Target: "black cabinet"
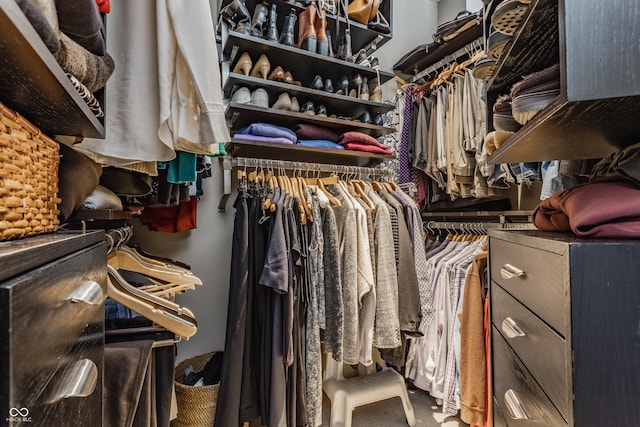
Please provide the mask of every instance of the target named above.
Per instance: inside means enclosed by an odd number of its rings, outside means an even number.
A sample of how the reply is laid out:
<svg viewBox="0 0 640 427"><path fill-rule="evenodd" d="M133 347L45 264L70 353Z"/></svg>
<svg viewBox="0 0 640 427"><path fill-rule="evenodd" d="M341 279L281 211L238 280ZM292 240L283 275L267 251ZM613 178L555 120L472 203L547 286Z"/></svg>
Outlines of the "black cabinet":
<svg viewBox="0 0 640 427"><path fill-rule="evenodd" d="M526 75L543 69L555 63L560 63L561 91L558 97L496 150L490 157L490 163L503 163L596 158L603 157L621 147L637 143L640 139L640 121L636 120L640 112L640 56L638 52L640 28L637 24L640 5L636 0L615 0L604 2L597 0L532 0L526 13L511 41L507 44L497 63L497 71L490 84L493 100L499 93L507 93L511 85ZM488 22L499 0L493 0L488 8Z"/></svg>
<svg viewBox="0 0 640 427"><path fill-rule="evenodd" d="M23 425L28 422L38 425L56 426L73 425L92 427L102 425L102 391L104 328L104 300L106 296L106 251L102 231L85 234L77 232L62 232L10 242L0 243L0 265L4 266L0 278L0 363L2 372L0 388L0 412L6 425Z"/></svg>

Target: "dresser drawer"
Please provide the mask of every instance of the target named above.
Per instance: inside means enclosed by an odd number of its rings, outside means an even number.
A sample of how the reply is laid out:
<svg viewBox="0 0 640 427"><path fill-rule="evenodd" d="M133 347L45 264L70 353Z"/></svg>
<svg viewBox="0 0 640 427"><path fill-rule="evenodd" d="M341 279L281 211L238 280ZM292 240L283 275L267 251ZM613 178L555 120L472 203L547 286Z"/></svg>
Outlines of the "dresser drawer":
<svg viewBox="0 0 640 427"><path fill-rule="evenodd" d="M568 318L567 316L568 280L566 268L568 260L561 255L493 238L490 241L490 263L491 279L500 285L523 304L549 324L564 337L567 333Z"/></svg>
<svg viewBox="0 0 640 427"><path fill-rule="evenodd" d="M541 427L549 427L566 426L567 424L540 387L527 370L524 365L502 337L499 331L494 326L492 334L494 392L500 411L504 416L508 426L515 427L521 426L526 427L536 426Z"/></svg>
<svg viewBox="0 0 640 427"><path fill-rule="evenodd" d="M530 311L511 296L498 285L492 282L491 295L492 320L494 324L534 377L565 419L569 419L569 372L570 360L567 360L568 353L566 341Z"/></svg>
<svg viewBox="0 0 640 427"><path fill-rule="evenodd" d="M58 370L64 368L80 337L85 333L102 335L104 327L104 307L106 268L105 245L97 245L62 258L3 283L3 304L9 308L8 329L8 347L10 404L22 407L35 407L44 397L43 393Z"/></svg>

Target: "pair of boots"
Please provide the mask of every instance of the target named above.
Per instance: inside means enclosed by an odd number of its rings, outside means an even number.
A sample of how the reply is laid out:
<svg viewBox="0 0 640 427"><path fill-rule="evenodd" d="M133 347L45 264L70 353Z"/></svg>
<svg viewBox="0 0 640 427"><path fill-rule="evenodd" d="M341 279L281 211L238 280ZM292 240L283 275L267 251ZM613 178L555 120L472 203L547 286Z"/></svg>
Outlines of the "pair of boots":
<svg viewBox="0 0 640 427"><path fill-rule="evenodd" d="M265 2L256 5L250 26L235 29L255 37L264 38L270 41L275 41L288 46L294 46L294 29L297 17L295 13L295 9L292 9L290 14L286 16L282 33L278 36L277 21L277 8L275 4L271 4L271 9L269 12L269 5Z"/></svg>
<svg viewBox="0 0 640 427"><path fill-rule="evenodd" d="M315 4L312 3L303 10L300 14L299 19L299 38L298 47L308 51L317 53L321 55L330 56L332 50L329 36L326 29L327 25L326 12L322 9L317 8Z"/></svg>

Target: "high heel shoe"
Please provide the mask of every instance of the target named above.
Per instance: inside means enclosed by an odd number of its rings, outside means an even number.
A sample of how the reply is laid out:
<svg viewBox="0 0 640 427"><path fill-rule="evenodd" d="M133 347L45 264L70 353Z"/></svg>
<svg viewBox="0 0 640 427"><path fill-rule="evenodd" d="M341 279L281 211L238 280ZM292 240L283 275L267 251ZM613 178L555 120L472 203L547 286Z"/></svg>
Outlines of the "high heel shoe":
<svg viewBox="0 0 640 427"><path fill-rule="evenodd" d="M292 101L287 92L282 92L279 96L278 98L271 108L281 110L289 110L291 106L292 102Z"/></svg>
<svg viewBox="0 0 640 427"><path fill-rule="evenodd" d="M360 97L362 90L363 80L360 74L356 74L356 76L352 79L351 83L352 87L351 91L349 92L349 96L352 97L360 98Z"/></svg>
<svg viewBox="0 0 640 427"><path fill-rule="evenodd" d="M338 82L336 86L337 87L336 94L340 94L346 96L348 95L349 81L347 77L343 76Z"/></svg>
<svg viewBox="0 0 640 427"><path fill-rule="evenodd" d="M264 53L258 59L251 71L250 76L255 77L260 77L266 80L269 73L270 67L270 63L268 59Z"/></svg>
<svg viewBox="0 0 640 427"><path fill-rule="evenodd" d="M316 75L313 80L310 86L310 88L317 90L323 90L323 80L321 76L320 75Z"/></svg>
<svg viewBox="0 0 640 427"><path fill-rule="evenodd" d="M359 98L363 100L369 100L368 77L363 77L362 80L361 89Z"/></svg>
<svg viewBox="0 0 640 427"><path fill-rule="evenodd" d="M296 82L293 77L291 73L288 71L287 70L284 74L284 82L290 84L296 84Z"/></svg>
<svg viewBox="0 0 640 427"><path fill-rule="evenodd" d="M251 23L251 36L262 38L264 29L264 25L267 20L268 13L269 13L267 3L256 4L254 11L253 16Z"/></svg>
<svg viewBox="0 0 640 427"><path fill-rule="evenodd" d="M276 66L271 72L268 77L268 80L276 81L280 81L280 82L285 80L284 75L285 77L285 72L281 66Z"/></svg>
<svg viewBox="0 0 640 427"><path fill-rule="evenodd" d="M371 82L374 88L372 91L370 91L369 101L376 102L382 102L382 93L381 88L378 82L379 82L377 78L371 81Z"/></svg>
<svg viewBox="0 0 640 427"><path fill-rule="evenodd" d="M325 81L324 90L326 92L332 93L334 89L331 78L330 80L328 77Z"/></svg>
<svg viewBox="0 0 640 427"><path fill-rule="evenodd" d="M300 107L298 101L296 97L291 97L291 104L289 108L289 111L295 112L299 112L300 111Z"/></svg>
<svg viewBox="0 0 640 427"><path fill-rule="evenodd" d="M237 73L241 72L243 74L248 76L251 70L252 66L252 61L250 56L247 52L243 52L234 67L232 72Z"/></svg>
<svg viewBox="0 0 640 427"><path fill-rule="evenodd" d="M298 47L311 52L316 52L317 40L315 28L314 24L317 17L317 9L314 3L312 3L303 10L299 15L299 36Z"/></svg>

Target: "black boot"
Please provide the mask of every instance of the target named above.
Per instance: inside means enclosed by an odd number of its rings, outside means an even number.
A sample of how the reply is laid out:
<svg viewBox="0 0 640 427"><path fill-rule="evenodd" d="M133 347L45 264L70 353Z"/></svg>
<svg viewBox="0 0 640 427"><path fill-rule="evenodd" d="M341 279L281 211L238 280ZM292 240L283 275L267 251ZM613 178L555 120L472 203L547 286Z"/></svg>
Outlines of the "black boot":
<svg viewBox="0 0 640 427"><path fill-rule="evenodd" d="M328 40L328 47L329 51L328 52L328 56L333 58L335 56L333 48L333 43L331 35L328 29L326 32Z"/></svg>
<svg viewBox="0 0 640 427"><path fill-rule="evenodd" d="M245 4L243 0L233 0L232 2L220 11L220 18L227 22L232 29L240 22L244 20L248 20L250 15Z"/></svg>
<svg viewBox="0 0 640 427"><path fill-rule="evenodd" d="M295 25L297 18L295 9L291 9L290 14L285 17L284 27L283 28L278 41L281 44L289 46L294 46L295 43L294 38L294 31Z"/></svg>
<svg viewBox="0 0 640 427"><path fill-rule="evenodd" d="M263 34L263 29L264 25L267 20L268 12L268 8L266 4L262 3L263 4L257 4L254 10L253 16L251 24L251 36L258 37L262 38Z"/></svg>
<svg viewBox="0 0 640 427"><path fill-rule="evenodd" d="M275 4L272 5L269 17L269 26L267 30L266 39L274 42L278 40L277 19L277 8Z"/></svg>
<svg viewBox="0 0 640 427"><path fill-rule="evenodd" d="M351 44L351 40L350 29L346 28L344 33L341 37L337 49L337 57L346 61L351 62L353 61L353 57Z"/></svg>

